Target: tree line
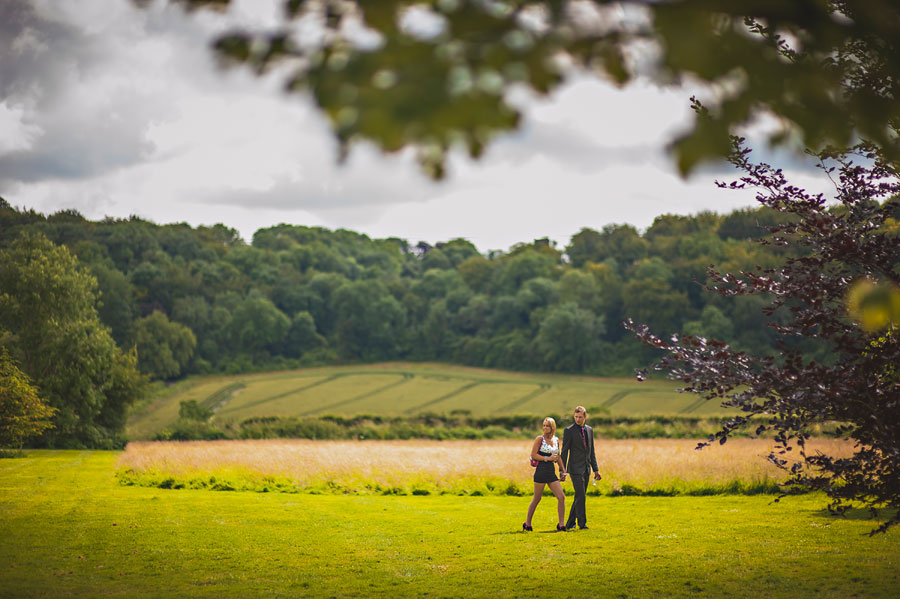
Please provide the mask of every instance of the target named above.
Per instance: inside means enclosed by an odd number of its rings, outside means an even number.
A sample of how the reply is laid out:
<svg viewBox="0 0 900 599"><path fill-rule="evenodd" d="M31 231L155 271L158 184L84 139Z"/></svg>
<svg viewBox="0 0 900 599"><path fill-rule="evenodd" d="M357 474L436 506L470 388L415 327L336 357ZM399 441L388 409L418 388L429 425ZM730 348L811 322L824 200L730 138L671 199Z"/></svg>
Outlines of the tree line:
<svg viewBox="0 0 900 599"><path fill-rule="evenodd" d="M466 239L412 245L402 238L372 239L356 232L285 224L258 230L249 244L224 225L192 227L185 224L160 225L136 217L90 221L71 209L48 215L14 208L4 201L0 208L0 246L7 262L23 244L46 238L45 251L66 263L64 268L93 281L87 294L115 344L125 353L134 350L140 372L154 379L170 380L192 374L387 360L439 361L494 368L602 375L625 375L655 357L619 324L628 317L660 331L697 334L731 341L736 348L769 353L774 337L753 297L724 302L701 288L710 264L732 271L777 265L784 260L786 249L750 243L783 217L770 209L744 209L727 214L662 215L642 234L630 225L610 225L600 230L584 228L563 248L544 238L483 255Z"/></svg>

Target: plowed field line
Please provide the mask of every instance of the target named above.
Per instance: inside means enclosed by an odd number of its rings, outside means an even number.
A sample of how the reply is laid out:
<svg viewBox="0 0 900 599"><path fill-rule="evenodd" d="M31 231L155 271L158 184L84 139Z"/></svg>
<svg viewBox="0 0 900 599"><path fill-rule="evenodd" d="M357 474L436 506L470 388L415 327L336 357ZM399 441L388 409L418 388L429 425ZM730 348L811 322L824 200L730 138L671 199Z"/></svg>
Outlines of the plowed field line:
<svg viewBox="0 0 900 599"><path fill-rule="evenodd" d="M411 381L414 375L407 373L396 373L404 375L402 380L393 382L373 390L365 392L361 394L348 399L337 402L328 406L315 408L302 413L303 416L310 415L326 409L331 409L349 404L369 397L397 387Z"/></svg>
<svg viewBox="0 0 900 599"><path fill-rule="evenodd" d="M507 411L522 405L544 393L552 388L552 385L548 384L540 384L539 388L512 402L498 409L498 411Z"/></svg>
<svg viewBox="0 0 900 599"><path fill-rule="evenodd" d="M609 407L616 403L625 397L629 394L634 392L634 390L624 390L616 393L611 396L603 402L602 407Z"/></svg>
<svg viewBox="0 0 900 599"><path fill-rule="evenodd" d="M424 408L434 405L462 393L467 390L479 385L483 383L483 381L475 381L464 385L453 391L437 398L405 410L404 413L411 414L420 411Z"/></svg>
<svg viewBox="0 0 900 599"><path fill-rule="evenodd" d="M694 402L688 406L682 409L680 413L685 414L692 412L702 405L708 401L704 398L700 397Z"/></svg>
<svg viewBox="0 0 900 599"><path fill-rule="evenodd" d="M272 401L322 385L347 375L343 374L336 374L324 379L280 394L242 405L236 408L224 409L219 413L226 413L244 409L249 407L253 407Z"/></svg>

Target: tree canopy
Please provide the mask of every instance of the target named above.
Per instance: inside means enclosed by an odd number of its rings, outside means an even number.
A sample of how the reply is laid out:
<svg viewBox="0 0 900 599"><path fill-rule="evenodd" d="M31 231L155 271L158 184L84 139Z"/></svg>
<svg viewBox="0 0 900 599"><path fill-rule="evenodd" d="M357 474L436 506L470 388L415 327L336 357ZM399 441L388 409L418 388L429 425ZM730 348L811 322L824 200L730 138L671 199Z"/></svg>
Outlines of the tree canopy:
<svg viewBox="0 0 900 599"><path fill-rule="evenodd" d="M481 256L468 240L454 239L431 244L371 238L351 231L284 225L258 230L249 244L229 233L211 235L212 228L157 224L141 219L68 220L16 209L0 201L0 250L7 256L21 235L42 235L68 251L64 275L82 285L80 292L65 292L96 308L100 322L110 328L119 347L128 352L134 347L140 372L163 381L191 374L291 367L347 361L438 360L484 367L624 376L655 356L618 325L625 317L645 318L665 332L678 332L688 323L703 323L703 330L734 330L731 341L743 349L770 352L776 335L764 329L765 316L742 305L713 304L692 279L703 278L707 264L721 262L739 269L780 264L784 248L761 247L742 237L772 220L771 209L746 210L726 215L660 216L644 234L624 224L597 231L586 227L558 250L547 240L518 243L507 251ZM48 297L44 310L64 302ZM578 330L577 340L561 330Z"/></svg>
<svg viewBox="0 0 900 599"><path fill-rule="evenodd" d="M688 77L707 85L712 118L700 120L672 145L679 169L687 173L703 160L728 155L732 130L764 114L775 115L782 126L770 136L775 144L799 137L799 147L847 146L862 138L879 145L888 161L900 160L900 102L900 7L887 0L670 0L665 2L574 0L284 0L284 20L269 31L228 31L213 42L217 53L228 62L247 65L260 74L284 65L287 91L308 93L328 120L345 153L356 140L372 140L388 153L414 146L424 169L438 179L444 174L447 151L458 146L477 158L494 136L521 126L521 112L510 103L507 91L518 85L542 95L552 92L576 71L591 72L620 86L644 75L662 83L677 83ZM227 7L230 0L178 0L187 7Z"/></svg>
<svg viewBox="0 0 900 599"><path fill-rule="evenodd" d="M124 425L126 409L139 395L142 381L135 367L135 356L122 352L116 345L108 328L101 323L96 308L96 281L78 262L75 256L64 246L56 246L43 235L31 233L16 236L8 246L0 250L0 342L55 411L52 429L43 435L46 443L71 446L112 446L119 442L117 438Z"/></svg>
<svg viewBox="0 0 900 599"><path fill-rule="evenodd" d="M0 351L0 446L20 449L27 439L37 436L53 426L52 417L56 411L41 397L27 375L21 371L12 359L4 346Z"/></svg>
<svg viewBox="0 0 900 599"><path fill-rule="evenodd" d="M170 379L178 377L188 365L195 349L196 339L191 329L177 322L170 322L167 316L162 311L154 311L149 315L135 322L133 339L139 358L139 369L144 373L160 379Z"/></svg>

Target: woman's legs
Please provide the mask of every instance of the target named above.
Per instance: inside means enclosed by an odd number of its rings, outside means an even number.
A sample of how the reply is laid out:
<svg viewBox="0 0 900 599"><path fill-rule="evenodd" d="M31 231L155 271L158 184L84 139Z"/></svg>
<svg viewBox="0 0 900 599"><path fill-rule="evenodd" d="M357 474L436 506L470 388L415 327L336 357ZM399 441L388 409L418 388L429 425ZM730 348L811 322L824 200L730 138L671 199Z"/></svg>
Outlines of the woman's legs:
<svg viewBox="0 0 900 599"><path fill-rule="evenodd" d="M541 499L545 483L534 483L534 495L529 505L525 524L531 527L532 518L536 508Z"/></svg>
<svg viewBox="0 0 900 599"><path fill-rule="evenodd" d="M565 504L565 497L560 481L556 481L549 484L549 486L554 495L557 499L558 505L559 526L564 526Z"/></svg>

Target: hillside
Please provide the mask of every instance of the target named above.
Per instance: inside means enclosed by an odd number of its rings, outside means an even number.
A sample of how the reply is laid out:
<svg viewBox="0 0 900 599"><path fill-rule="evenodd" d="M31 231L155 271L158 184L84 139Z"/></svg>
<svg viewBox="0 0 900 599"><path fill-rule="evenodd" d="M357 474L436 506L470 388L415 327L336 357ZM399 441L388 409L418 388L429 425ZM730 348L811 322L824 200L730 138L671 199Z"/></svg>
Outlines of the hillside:
<svg viewBox="0 0 900 599"><path fill-rule="evenodd" d="M219 423L271 416L290 417L319 416L327 414L350 416L365 414L396 416L430 413L447 414L462 411L478 416L524 414L565 416L579 403L593 412L619 416L678 415L710 416L727 413L719 406L699 401L696 396L676 393L676 384L666 381L638 382L628 379L520 373L436 364L384 363L369 365L327 367L244 375L195 377L175 386L135 412L129 421L125 434L131 439L147 439L178 420L180 402L193 400L214 413L212 420Z"/></svg>

